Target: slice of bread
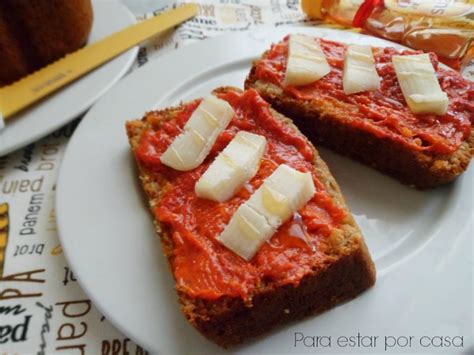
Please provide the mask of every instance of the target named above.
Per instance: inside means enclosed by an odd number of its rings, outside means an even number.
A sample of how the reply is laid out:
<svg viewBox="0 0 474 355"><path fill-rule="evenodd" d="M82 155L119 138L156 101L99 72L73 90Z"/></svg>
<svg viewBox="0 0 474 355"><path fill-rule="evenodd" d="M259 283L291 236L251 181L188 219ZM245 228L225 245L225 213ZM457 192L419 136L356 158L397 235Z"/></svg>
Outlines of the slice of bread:
<svg viewBox="0 0 474 355"><path fill-rule="evenodd" d="M320 91L318 98L299 97L274 80L261 79L257 73L259 64L267 59L270 51L265 52L260 60L255 62L247 78L245 85L246 89L253 88L278 111L292 119L295 124L313 143L325 146L339 153L355 159L403 182L421 189L434 187L452 181L466 170L470 162L474 149L474 133L466 134L459 146L452 152L442 153L429 149L417 150L402 142L403 134L395 133L396 138L380 135L380 131L366 130L366 125L374 122L367 118L354 118L357 113L375 109L369 104L363 104L364 107L342 100L338 97L342 92L342 64L344 51L337 50L331 51L331 46L345 46L339 43L328 41L321 41L332 66L332 73L326 78L321 79L321 87L329 85L338 90L336 95ZM474 120L474 109L471 101L474 94L474 84L464 79L456 72L439 68L435 56L431 56L441 80L448 85L456 80L456 84L448 91L451 101L455 96L463 97L462 106L457 101L451 110L468 122ZM379 94L384 95L391 93L397 95L397 99L391 101L406 112L407 105L401 97L401 92L390 61L391 56L399 53L392 49L386 50L375 48L375 56L383 73L381 77L383 90ZM421 127L425 119L408 113L411 119L419 120ZM284 70L283 65L279 62L280 75ZM388 108L376 106L375 111L379 108L384 110ZM446 131L453 129L446 125ZM361 124L354 124L354 120Z"/></svg>
<svg viewBox="0 0 474 355"><path fill-rule="evenodd" d="M163 125L174 121L188 104L148 113L141 120L129 121L126 125L127 133L138 164L139 177L149 202L155 221L156 229L177 284L177 290L182 311L190 323L206 337L224 347L233 345L265 332L279 324L324 311L342 302L353 298L374 284L375 280L375 268L361 233L348 209L337 183L315 149L297 129L289 119L273 110L265 103L275 122L279 122L311 147L314 158L312 163L318 180L322 183L319 187L327 192L328 199L344 213L344 219L327 237L323 237L317 247L317 251L310 260L310 269L296 282L282 285L268 278L256 284L247 297L232 295L224 295L212 298L191 294L185 290L176 274L177 248L174 228L169 223L158 220L156 213L166 192L172 189L174 180L191 175L196 179L196 169L190 172L170 172L171 168L153 169L142 162L137 154L145 131L165 129ZM218 252L232 253L215 240L217 234L210 237L202 237ZM219 88L213 94L223 94L240 91L234 88ZM212 152L203 164L205 165L214 159L218 152ZM234 130L233 121L223 135ZM258 255L248 262L242 260L238 262L253 263ZM211 201L208 206L218 204ZM282 156L282 160L291 158ZM225 201L221 206L227 207Z"/></svg>

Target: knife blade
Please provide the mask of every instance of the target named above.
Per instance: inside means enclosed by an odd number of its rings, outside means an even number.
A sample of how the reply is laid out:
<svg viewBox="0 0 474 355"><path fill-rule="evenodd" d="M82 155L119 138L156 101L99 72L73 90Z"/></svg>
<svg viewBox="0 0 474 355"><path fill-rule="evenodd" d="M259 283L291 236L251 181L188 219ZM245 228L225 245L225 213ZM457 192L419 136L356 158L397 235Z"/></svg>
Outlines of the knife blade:
<svg viewBox="0 0 474 355"><path fill-rule="evenodd" d="M198 11L198 4L186 4L171 10L167 11L154 17L110 35L105 38L67 55L63 58L29 75L10 85L0 88L0 121L2 121L1 116L6 120L32 104L42 99L64 86L79 78L125 51L158 33L168 29L195 16Z"/></svg>

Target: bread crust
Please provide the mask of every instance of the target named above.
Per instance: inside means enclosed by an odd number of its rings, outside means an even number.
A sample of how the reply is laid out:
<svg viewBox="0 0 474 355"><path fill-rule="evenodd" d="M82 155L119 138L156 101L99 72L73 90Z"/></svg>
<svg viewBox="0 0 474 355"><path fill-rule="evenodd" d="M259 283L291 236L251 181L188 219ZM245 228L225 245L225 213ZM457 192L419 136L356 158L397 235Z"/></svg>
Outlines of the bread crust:
<svg viewBox="0 0 474 355"><path fill-rule="evenodd" d="M440 154L415 151L404 145L398 143L388 137L380 138L368 131L348 123L347 113L340 111L329 104L320 107L311 100L301 100L286 94L282 88L271 83L258 80L255 74L257 62L254 64L245 83L245 89L253 88L278 111L291 118L297 127L315 144L320 144L342 154L359 161L397 179L403 183L414 186L420 189L432 188L452 181L467 169L474 151L474 134L472 130L469 138L461 143L460 147L452 154Z"/></svg>
<svg viewBox="0 0 474 355"><path fill-rule="evenodd" d="M85 45L91 31L93 20L93 10L91 0L1 0L0 5L0 86L7 85L36 70L53 62Z"/></svg>
<svg viewBox="0 0 474 355"><path fill-rule="evenodd" d="M318 168L318 177L326 186L330 194L340 206L348 210L348 218L341 232L331 236L329 241L332 246L329 251L333 257L330 262L320 265L310 274L304 277L298 285L277 286L269 282L255 292L251 300L245 301L241 298L225 296L213 301L191 297L178 290L179 299L183 313L191 324L206 337L224 347L235 345L248 339L262 334L282 323L325 311L339 303L353 298L374 284L376 275L375 267L359 229L348 209L339 187L314 147L314 163ZM140 179L152 211L159 201L167 182L164 177L150 172L137 161ZM132 149L136 149L144 131L150 127L145 117L141 120L127 122L126 129ZM156 229L162 243L163 249L171 268L173 263L173 243L170 230L155 220ZM158 115L163 122L171 119L182 109L179 107L155 112L154 117ZM272 110L273 115L298 131L291 120ZM222 92L236 89L227 87L215 90Z"/></svg>

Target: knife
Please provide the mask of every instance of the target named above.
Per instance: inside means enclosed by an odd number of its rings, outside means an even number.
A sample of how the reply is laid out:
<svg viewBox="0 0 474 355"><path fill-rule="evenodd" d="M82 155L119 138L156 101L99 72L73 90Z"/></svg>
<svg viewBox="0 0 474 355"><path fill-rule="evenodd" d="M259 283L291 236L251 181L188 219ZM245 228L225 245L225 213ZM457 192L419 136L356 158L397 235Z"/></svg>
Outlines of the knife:
<svg viewBox="0 0 474 355"><path fill-rule="evenodd" d="M6 120L27 107L75 80L134 46L154 35L189 19L197 14L199 7L195 4L187 4L166 12L117 32L74 52L10 85L0 88L0 128L3 124L2 116Z"/></svg>

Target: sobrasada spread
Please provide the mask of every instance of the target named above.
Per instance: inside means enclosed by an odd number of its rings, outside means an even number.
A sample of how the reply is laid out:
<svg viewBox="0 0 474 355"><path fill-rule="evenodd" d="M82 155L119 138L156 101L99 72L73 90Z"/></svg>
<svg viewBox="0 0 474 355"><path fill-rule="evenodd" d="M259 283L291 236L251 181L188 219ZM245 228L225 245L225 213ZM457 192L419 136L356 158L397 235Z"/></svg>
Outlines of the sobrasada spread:
<svg viewBox="0 0 474 355"><path fill-rule="evenodd" d="M388 137L415 150L449 154L458 149L462 141L471 135L471 124L474 119L474 84L463 79L451 70L445 70L439 66L436 55L431 54L431 60L436 70L442 90L446 92L450 101L448 112L444 115L413 114L408 108L403 95L391 60L394 55L406 55L418 53L411 51L399 52L392 48L373 48L377 71L381 79L380 89L375 91L367 91L355 94L347 95L343 92L342 81L344 58L347 45L340 43L321 39L320 44L332 71L319 80L304 86L292 86L284 87L283 82L288 58L288 36L281 42L273 45L265 57L257 63L255 74L258 79L281 86L287 93L296 98L313 100L314 105L333 104L336 109L341 105L345 105L344 110L350 109L347 123L373 133L378 137Z"/></svg>
<svg viewBox="0 0 474 355"><path fill-rule="evenodd" d="M208 299L216 299L222 296L232 296L247 299L255 288L271 280L277 285L291 284L296 285L319 264L327 261L332 257L324 253L328 246L328 238L348 216L344 210L336 204L318 177L318 172L313 164L314 153L306 138L289 126L273 116L269 106L254 89L244 93L230 92L218 96L230 103L236 113L229 125L219 136L206 160L196 169L184 172L174 170L161 163L160 156L180 132L200 101L182 106L180 111L173 119L160 123L143 134L136 156L139 161L145 168L160 174L169 182L162 187L163 194L155 210L156 219L172 233L173 251L172 265L178 289L188 295ZM311 172L317 192L305 207L293 215L292 219L281 226L276 233L257 253L250 261L246 261L225 247L216 240L237 209L280 164L286 164L302 172ZM197 197L194 186L219 152L230 142L237 132L242 130L265 136L267 140L267 148L257 174L229 200L221 203ZM147 119L152 122L154 113L150 113Z"/></svg>

